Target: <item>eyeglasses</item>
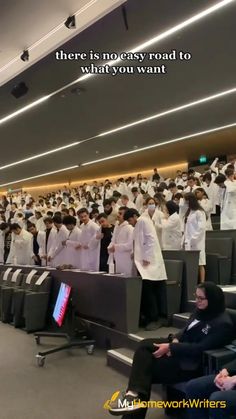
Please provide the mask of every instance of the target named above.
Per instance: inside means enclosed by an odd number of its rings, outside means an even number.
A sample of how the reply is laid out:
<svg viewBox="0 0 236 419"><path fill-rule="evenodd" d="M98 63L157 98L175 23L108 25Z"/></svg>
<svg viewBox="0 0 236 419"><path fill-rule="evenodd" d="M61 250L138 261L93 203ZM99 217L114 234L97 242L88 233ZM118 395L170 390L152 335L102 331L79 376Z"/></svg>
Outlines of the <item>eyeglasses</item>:
<svg viewBox="0 0 236 419"><path fill-rule="evenodd" d="M195 295L195 300L198 301L203 301L208 299L205 297L203 297Z"/></svg>

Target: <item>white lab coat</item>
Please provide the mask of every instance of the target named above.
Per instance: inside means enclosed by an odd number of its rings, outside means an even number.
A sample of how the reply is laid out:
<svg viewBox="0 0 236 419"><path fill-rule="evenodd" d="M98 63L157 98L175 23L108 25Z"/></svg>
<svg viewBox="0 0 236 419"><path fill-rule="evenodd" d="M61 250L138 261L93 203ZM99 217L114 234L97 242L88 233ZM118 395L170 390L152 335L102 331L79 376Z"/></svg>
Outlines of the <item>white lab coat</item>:
<svg viewBox="0 0 236 419"><path fill-rule="evenodd" d="M96 239L96 234L100 228L94 221L90 220L87 224L82 224L80 228L81 228L81 236L80 238L82 246L87 246L90 248L86 249L80 248L81 261L81 269L85 271L99 271L100 249L100 241Z"/></svg>
<svg viewBox="0 0 236 419"><path fill-rule="evenodd" d="M69 232L66 227L63 224L58 231L56 228L56 233L55 233L53 242L52 246L49 251L47 255L51 257L51 265L52 267L56 267L65 264L64 257L64 252L65 246L61 243L68 239Z"/></svg>
<svg viewBox="0 0 236 419"><path fill-rule="evenodd" d="M1 229L0 232L0 263L4 263L4 250L5 238L5 234Z"/></svg>
<svg viewBox="0 0 236 419"><path fill-rule="evenodd" d="M144 201L143 196L140 192L136 198L134 197L132 198L134 199L132 199L139 213L141 213L143 210Z"/></svg>
<svg viewBox="0 0 236 419"><path fill-rule="evenodd" d="M185 250L200 250L199 265L205 265L206 263L205 247L206 233L206 216L204 211L200 210L192 211L191 210L185 225L184 237L183 240Z"/></svg>
<svg viewBox="0 0 236 419"><path fill-rule="evenodd" d="M148 209L146 209L142 215L145 216L153 222L156 232L159 243L161 248L162 248L162 229L161 227L162 221L164 218L164 213L160 210L157 207L152 217L152 219L150 216L148 212Z"/></svg>
<svg viewBox="0 0 236 419"><path fill-rule="evenodd" d="M221 230L236 229L236 181L227 180L224 182L226 187L222 204L221 215Z"/></svg>
<svg viewBox="0 0 236 419"><path fill-rule="evenodd" d="M181 222L179 214L176 211L175 213L168 217L167 219L165 218L162 219L161 227L162 229L162 249L165 250L179 250L181 249L182 241L182 229Z"/></svg>
<svg viewBox="0 0 236 419"><path fill-rule="evenodd" d="M167 279L166 271L160 246L152 220L143 214L137 221L134 230L134 259L136 267L140 274L142 279L155 281ZM143 266L143 260L150 262L147 266Z"/></svg>
<svg viewBox="0 0 236 419"><path fill-rule="evenodd" d="M216 205L219 205L219 187L216 183L212 182L208 185L204 182L203 183L203 187L208 197L211 202L212 206L212 214L216 214Z"/></svg>
<svg viewBox="0 0 236 419"><path fill-rule="evenodd" d="M54 244L55 238L57 231L54 227L53 227L50 232L47 243L47 248L46 245L46 231L39 231L37 238L37 240L39 247L39 253L40 259L42 256L46 256L51 253L51 250ZM47 262L45 259L41 259L41 265L43 266L47 266L45 265L51 266L51 262Z"/></svg>
<svg viewBox="0 0 236 419"><path fill-rule="evenodd" d="M205 198L200 201L199 202L202 207L204 210L206 214L207 219L206 222L206 229L207 231L211 231L213 230L211 218L211 215L213 207L211 201L209 199Z"/></svg>
<svg viewBox="0 0 236 419"><path fill-rule="evenodd" d="M32 234L23 229L19 235L12 233L12 238L10 250L6 263L16 264L21 265L34 265L34 261L33 258L34 254L33 249L33 238Z"/></svg>
<svg viewBox="0 0 236 419"><path fill-rule="evenodd" d="M81 233L82 235L81 229L76 226L75 226L73 230L69 233L64 251L64 263L72 266L79 269L81 268L81 249L76 249L76 248L80 243L81 245Z"/></svg>
<svg viewBox="0 0 236 419"><path fill-rule="evenodd" d="M129 225L127 221L120 224L116 224L114 230L111 242L107 249L113 246L115 247L115 252L113 253L115 261L115 272L119 274L124 274L130 277L132 276L133 268L133 261L131 257L133 250L133 226Z"/></svg>

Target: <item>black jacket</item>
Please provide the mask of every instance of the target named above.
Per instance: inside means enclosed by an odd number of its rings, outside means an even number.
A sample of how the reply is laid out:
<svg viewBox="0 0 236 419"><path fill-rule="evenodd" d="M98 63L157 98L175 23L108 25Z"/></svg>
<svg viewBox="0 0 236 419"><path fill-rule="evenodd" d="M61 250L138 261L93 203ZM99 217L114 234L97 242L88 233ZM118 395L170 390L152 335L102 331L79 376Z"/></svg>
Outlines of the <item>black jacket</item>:
<svg viewBox="0 0 236 419"><path fill-rule="evenodd" d="M212 320L208 321L201 321L188 330L187 329L189 325L194 319L194 314L189 320L185 328L175 336L179 341L179 343L170 343L170 351L172 356L180 361L181 368L188 370L194 370L200 367L202 360L202 355L204 351L223 347L231 342L234 337L234 329L232 321L228 313L224 312Z"/></svg>

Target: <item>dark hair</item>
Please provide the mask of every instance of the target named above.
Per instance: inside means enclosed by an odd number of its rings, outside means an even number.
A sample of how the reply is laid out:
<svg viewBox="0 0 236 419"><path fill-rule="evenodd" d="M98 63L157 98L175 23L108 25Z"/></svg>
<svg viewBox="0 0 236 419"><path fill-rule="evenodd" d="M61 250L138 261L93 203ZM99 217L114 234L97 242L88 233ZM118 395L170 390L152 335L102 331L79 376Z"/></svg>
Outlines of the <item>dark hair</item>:
<svg viewBox="0 0 236 419"><path fill-rule="evenodd" d="M119 211L122 210L127 211L129 208L125 206L120 206L122 207L119 207L118 211L119 209Z"/></svg>
<svg viewBox="0 0 236 419"><path fill-rule="evenodd" d="M53 222L53 218L51 217L47 217L43 220L45 224L47 222L48 222L52 224Z"/></svg>
<svg viewBox="0 0 236 419"><path fill-rule="evenodd" d="M167 201L166 204L167 209L170 216L174 214L174 213L178 213L179 211L179 207L175 202L170 200L171 201Z"/></svg>
<svg viewBox="0 0 236 419"><path fill-rule="evenodd" d="M189 192L184 195L185 200L189 203L188 204L189 207L185 215L185 223L186 223L191 210L195 211L200 210L204 212L205 213L204 209L201 206L194 193Z"/></svg>
<svg viewBox="0 0 236 419"><path fill-rule="evenodd" d="M12 223L10 226L10 230L12 231L13 230L22 229L18 223Z"/></svg>
<svg viewBox="0 0 236 419"><path fill-rule="evenodd" d="M194 190L194 194L196 194L197 191L202 192L206 197L208 200L208 196L204 188L199 187Z"/></svg>
<svg viewBox="0 0 236 419"><path fill-rule="evenodd" d="M230 177L230 176L234 175L234 168L232 168L228 166L228 167L225 171L225 173L226 177Z"/></svg>
<svg viewBox="0 0 236 419"><path fill-rule="evenodd" d="M212 177L211 173L208 172L204 174L203 177L203 182L205 182L207 180L212 181Z"/></svg>
<svg viewBox="0 0 236 419"><path fill-rule="evenodd" d="M62 219L61 215L54 215L53 220L53 222L58 224L62 224Z"/></svg>
<svg viewBox="0 0 236 419"><path fill-rule="evenodd" d="M53 215L53 211L47 211L46 215L47 213L47 217L51 217L52 219Z"/></svg>
<svg viewBox="0 0 236 419"><path fill-rule="evenodd" d="M174 182L170 182L168 186L168 189L176 187L176 183Z"/></svg>
<svg viewBox="0 0 236 419"><path fill-rule="evenodd" d="M74 208L72 206L71 208L70 206L69 211L72 210L75 217L76 213L76 212Z"/></svg>
<svg viewBox="0 0 236 419"><path fill-rule="evenodd" d="M4 222L0 224L0 230L2 231L11 226L10 225L9 223L4 223Z"/></svg>
<svg viewBox="0 0 236 419"><path fill-rule="evenodd" d="M103 218L107 219L109 217L104 213L100 213L97 218L97 220L101 220L99 219Z"/></svg>
<svg viewBox="0 0 236 419"><path fill-rule="evenodd" d="M63 220L63 224L66 225L73 224L71 225L76 225L76 218L72 216L68 215L64 217Z"/></svg>
<svg viewBox="0 0 236 419"><path fill-rule="evenodd" d="M124 220L127 221L129 220L127 219L134 217L136 215L138 218L139 216L139 212L134 208L129 208L125 211L124 216Z"/></svg>
<svg viewBox="0 0 236 419"><path fill-rule="evenodd" d="M136 187L132 187L131 191L132 193L137 192L138 192L138 188Z"/></svg>
<svg viewBox="0 0 236 419"><path fill-rule="evenodd" d="M69 209L67 208L63 208L61 211L61 212L66 214L69 215Z"/></svg>
<svg viewBox="0 0 236 419"><path fill-rule="evenodd" d="M103 202L103 206L105 207L107 205L111 205L111 203L110 199L105 199Z"/></svg>
<svg viewBox="0 0 236 419"><path fill-rule="evenodd" d="M84 213L88 214L89 216L89 212L87 208L82 208L80 209L79 209L77 213L79 216Z"/></svg>
<svg viewBox="0 0 236 419"><path fill-rule="evenodd" d="M174 198L179 199L183 198L183 194L179 192L175 194L174 197Z"/></svg>
<svg viewBox="0 0 236 419"><path fill-rule="evenodd" d="M27 223L27 229L31 228L32 227L36 228L36 225L34 223L28 222Z"/></svg>
<svg viewBox="0 0 236 419"><path fill-rule="evenodd" d="M222 174L219 174L215 179L215 183L219 185L220 184L225 182L226 180L226 176Z"/></svg>

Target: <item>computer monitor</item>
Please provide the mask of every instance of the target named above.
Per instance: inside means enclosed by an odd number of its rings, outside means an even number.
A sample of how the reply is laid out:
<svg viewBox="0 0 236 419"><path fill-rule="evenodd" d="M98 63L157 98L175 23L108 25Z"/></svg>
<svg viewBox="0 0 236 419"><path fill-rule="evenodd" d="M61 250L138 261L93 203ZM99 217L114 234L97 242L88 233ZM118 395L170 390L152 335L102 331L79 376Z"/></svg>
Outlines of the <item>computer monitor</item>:
<svg viewBox="0 0 236 419"><path fill-rule="evenodd" d="M53 317L56 322L58 326L62 326L68 304L70 294L71 290L71 286L68 285L64 283L61 283L61 284L56 302L53 313Z"/></svg>

